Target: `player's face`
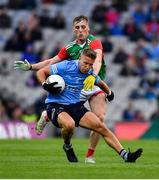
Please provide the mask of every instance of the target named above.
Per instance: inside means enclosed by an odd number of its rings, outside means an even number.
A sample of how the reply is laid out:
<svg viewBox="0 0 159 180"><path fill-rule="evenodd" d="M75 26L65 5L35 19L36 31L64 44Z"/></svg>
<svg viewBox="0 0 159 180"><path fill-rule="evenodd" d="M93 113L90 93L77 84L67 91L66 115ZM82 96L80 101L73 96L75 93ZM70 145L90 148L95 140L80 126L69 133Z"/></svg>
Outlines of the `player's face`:
<svg viewBox="0 0 159 180"><path fill-rule="evenodd" d="M92 68L93 68L93 64L95 60L91 59L91 58L84 55L82 55L81 57L80 55L79 62L79 67L81 72L85 74L89 72L88 71Z"/></svg>
<svg viewBox="0 0 159 180"><path fill-rule="evenodd" d="M76 36L76 39L80 41L85 41L86 40L89 33L89 29L88 22L87 22L84 20L83 20L79 22L75 22L73 26L73 31Z"/></svg>

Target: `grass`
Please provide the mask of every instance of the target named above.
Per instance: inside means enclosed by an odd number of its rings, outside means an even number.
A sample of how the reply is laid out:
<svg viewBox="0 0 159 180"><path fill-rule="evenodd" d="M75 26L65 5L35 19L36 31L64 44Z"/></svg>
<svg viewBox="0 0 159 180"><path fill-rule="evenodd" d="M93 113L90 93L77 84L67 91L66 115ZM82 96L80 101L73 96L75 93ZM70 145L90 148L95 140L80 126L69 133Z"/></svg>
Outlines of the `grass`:
<svg viewBox="0 0 159 180"><path fill-rule="evenodd" d="M125 148L129 147L133 150L135 150L139 147L143 147L144 151L143 156L135 163L124 163L120 156L105 144L102 139L97 147L95 155L96 160L96 164L85 164L84 159L86 151L88 144L88 139L73 139L72 141L74 148L79 160L79 163L72 163L72 164L68 162L62 148L63 143L62 139L45 139L43 140L0 140L0 178L3 179L13 178L18 179L59 179L112 179L146 179L159 178L159 141L151 140L152 141L140 140L136 141L122 142Z"/></svg>

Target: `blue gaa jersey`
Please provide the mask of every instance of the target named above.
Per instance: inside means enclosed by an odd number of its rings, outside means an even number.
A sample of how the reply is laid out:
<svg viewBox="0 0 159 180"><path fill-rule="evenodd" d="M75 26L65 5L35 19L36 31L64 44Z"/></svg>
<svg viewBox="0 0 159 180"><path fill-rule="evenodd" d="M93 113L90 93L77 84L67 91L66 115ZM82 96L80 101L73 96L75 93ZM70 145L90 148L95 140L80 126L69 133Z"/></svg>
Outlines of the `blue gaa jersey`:
<svg viewBox="0 0 159 180"><path fill-rule="evenodd" d="M46 105L48 103L55 102L59 104L70 105L70 104L74 104L80 102L80 95L81 91L83 88L83 83L86 77L90 75L92 72L92 70L91 70L86 74L80 72L79 65L79 61L77 60L71 61L65 60L61 62L50 66L50 69L51 75L56 74L62 76L65 82L65 88L62 93L53 94L49 93L49 94L45 101ZM100 78L98 75L96 78L95 84L99 85L98 84L100 80Z"/></svg>

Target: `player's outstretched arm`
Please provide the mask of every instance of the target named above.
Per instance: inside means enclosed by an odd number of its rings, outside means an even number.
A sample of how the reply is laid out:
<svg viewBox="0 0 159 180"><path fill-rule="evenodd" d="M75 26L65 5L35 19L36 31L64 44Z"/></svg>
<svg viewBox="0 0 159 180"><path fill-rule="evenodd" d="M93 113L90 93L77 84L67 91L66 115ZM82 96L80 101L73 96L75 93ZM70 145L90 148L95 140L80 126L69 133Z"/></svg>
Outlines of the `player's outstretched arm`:
<svg viewBox="0 0 159 180"><path fill-rule="evenodd" d="M34 64L30 64L27 60L23 61L14 61L14 69L19 70L27 71L32 70L38 71L38 70L47 66L51 64L54 64L60 61L61 61L61 60L58 55L54 57L47 60L45 60L41 62Z"/></svg>
<svg viewBox="0 0 159 180"><path fill-rule="evenodd" d="M84 90L91 90L95 87L94 86L96 75L98 75L99 72L102 64L102 51L101 49L98 49L94 51L97 53L97 56L93 65L93 74L95 75L91 75L86 78L84 82Z"/></svg>

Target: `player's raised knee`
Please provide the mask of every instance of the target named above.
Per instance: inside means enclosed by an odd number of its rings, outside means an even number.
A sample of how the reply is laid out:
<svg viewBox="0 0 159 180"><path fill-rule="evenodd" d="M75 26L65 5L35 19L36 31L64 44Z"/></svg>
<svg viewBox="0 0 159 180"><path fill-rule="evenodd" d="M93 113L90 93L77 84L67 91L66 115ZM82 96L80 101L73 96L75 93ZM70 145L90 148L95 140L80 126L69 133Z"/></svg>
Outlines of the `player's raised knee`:
<svg viewBox="0 0 159 180"><path fill-rule="evenodd" d="M104 122L105 116L105 114L103 113L101 113L97 115L101 122Z"/></svg>
<svg viewBox="0 0 159 180"><path fill-rule="evenodd" d="M66 124L65 127L67 130L72 131L73 131L75 127L75 123L74 122L70 122Z"/></svg>
<svg viewBox="0 0 159 180"><path fill-rule="evenodd" d="M99 122L100 123L96 123L95 127L94 127L96 131L100 132L104 130L104 126L103 123Z"/></svg>

